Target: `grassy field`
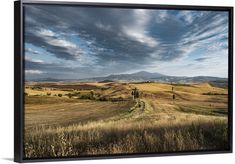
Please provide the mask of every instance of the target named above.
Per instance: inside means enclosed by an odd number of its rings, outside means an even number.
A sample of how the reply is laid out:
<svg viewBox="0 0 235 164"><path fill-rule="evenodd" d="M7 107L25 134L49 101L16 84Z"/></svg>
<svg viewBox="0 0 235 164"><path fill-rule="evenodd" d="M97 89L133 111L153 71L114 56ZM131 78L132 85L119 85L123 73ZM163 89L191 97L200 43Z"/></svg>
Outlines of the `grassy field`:
<svg viewBox="0 0 235 164"><path fill-rule="evenodd" d="M227 105L228 97L226 87L219 87L213 86L207 83L195 84L178 84L156 83L126 83L122 82L94 83L27 83L25 89L25 131L24 138L25 158L68 156L78 156L104 154L133 153L156 152L182 151L193 150L208 150L212 149L223 150L227 149L228 144L227 137L227 115L228 109ZM131 93L135 87L139 92L139 97L134 99Z"/></svg>

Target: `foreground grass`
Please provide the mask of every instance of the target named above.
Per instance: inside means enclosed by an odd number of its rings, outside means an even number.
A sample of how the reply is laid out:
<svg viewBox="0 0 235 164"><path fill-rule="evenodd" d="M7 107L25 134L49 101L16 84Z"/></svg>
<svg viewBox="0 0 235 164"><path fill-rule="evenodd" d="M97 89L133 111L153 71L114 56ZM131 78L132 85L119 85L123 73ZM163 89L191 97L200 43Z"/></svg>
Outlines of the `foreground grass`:
<svg viewBox="0 0 235 164"><path fill-rule="evenodd" d="M107 154L130 153L159 152L199 150L208 150L213 149L222 150L226 149L227 142L227 125L225 121L203 122L192 123L187 125L166 126L164 127L146 123L144 126L143 123L134 123L126 126L118 124L114 122L98 122L82 125L73 125L65 127L38 127L25 134L25 158L40 157L74 156L98 154Z"/></svg>

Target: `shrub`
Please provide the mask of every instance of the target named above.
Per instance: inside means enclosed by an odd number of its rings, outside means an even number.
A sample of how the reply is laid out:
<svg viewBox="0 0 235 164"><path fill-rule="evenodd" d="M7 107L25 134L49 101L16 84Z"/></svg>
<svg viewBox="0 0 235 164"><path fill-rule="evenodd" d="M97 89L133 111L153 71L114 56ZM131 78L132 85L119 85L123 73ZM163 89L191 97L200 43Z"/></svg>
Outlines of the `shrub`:
<svg viewBox="0 0 235 164"><path fill-rule="evenodd" d="M62 94L58 94L59 97L62 97Z"/></svg>
<svg viewBox="0 0 235 164"><path fill-rule="evenodd" d="M34 86L33 88L32 86L32 90L42 90L42 87L38 86Z"/></svg>
<svg viewBox="0 0 235 164"><path fill-rule="evenodd" d="M83 99L91 99L90 95L82 95L78 98Z"/></svg>
<svg viewBox="0 0 235 164"><path fill-rule="evenodd" d="M72 98L73 94L72 96L72 93L68 93L67 96L70 98Z"/></svg>
<svg viewBox="0 0 235 164"><path fill-rule="evenodd" d="M101 97L100 96L99 101L107 101L107 98L103 97Z"/></svg>
<svg viewBox="0 0 235 164"><path fill-rule="evenodd" d="M49 92L48 91L47 96L50 96L52 94Z"/></svg>

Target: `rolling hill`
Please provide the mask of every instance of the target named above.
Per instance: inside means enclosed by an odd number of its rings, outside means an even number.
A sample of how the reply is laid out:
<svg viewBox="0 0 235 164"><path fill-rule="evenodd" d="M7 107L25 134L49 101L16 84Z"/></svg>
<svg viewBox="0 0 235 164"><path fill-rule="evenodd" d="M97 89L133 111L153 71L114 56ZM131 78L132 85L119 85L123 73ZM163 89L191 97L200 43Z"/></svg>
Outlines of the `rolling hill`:
<svg viewBox="0 0 235 164"><path fill-rule="evenodd" d="M73 81L88 82L88 81L92 82L111 81L124 81L133 82L131 81L140 82L148 81L159 82L166 82L185 83L197 83L206 82L221 83L221 82L226 84L228 79L226 78L215 77L209 76L196 76L192 77L184 76L170 76L158 73L152 73L145 71L141 71L139 72L128 74L113 74L108 76L100 77L89 78L81 79L56 79L48 78L31 80L28 81L43 82L50 82L69 81Z"/></svg>

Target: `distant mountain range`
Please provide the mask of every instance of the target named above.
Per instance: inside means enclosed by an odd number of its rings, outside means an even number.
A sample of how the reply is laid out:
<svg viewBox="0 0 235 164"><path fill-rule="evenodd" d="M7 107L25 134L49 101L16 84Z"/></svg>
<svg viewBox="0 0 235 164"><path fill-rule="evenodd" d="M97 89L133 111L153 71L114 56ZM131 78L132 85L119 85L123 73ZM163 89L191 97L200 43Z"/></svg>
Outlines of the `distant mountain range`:
<svg viewBox="0 0 235 164"><path fill-rule="evenodd" d="M108 81L106 80L113 81L149 81L168 82L201 82L220 81L227 81L227 78L214 77L208 76L197 76L193 77L181 76L170 76L158 73L152 73L144 71L139 71L141 72L138 72L130 74L123 74L111 75L104 77L98 77L86 79L82 79L85 81Z"/></svg>
<svg viewBox="0 0 235 164"><path fill-rule="evenodd" d="M50 82L67 81L81 81L85 82L92 81L99 81L97 82L104 81L126 81L130 82L133 81L140 82L147 81L166 82L172 82L183 83L196 82L194 83L201 82L206 82L221 81L226 82L227 80L227 78L214 77L208 76L197 76L193 77L181 76L170 76L158 73L152 73L144 71L139 71L141 72L138 72L130 74L121 74L111 75L103 77L99 77L80 79L57 79L49 78L33 80L28 80L30 81L34 81L41 82L46 81Z"/></svg>
<svg viewBox="0 0 235 164"><path fill-rule="evenodd" d="M144 81L153 80L151 79L156 78L165 77L165 75L158 73L150 73L145 71L142 71L138 72L130 74L121 74L111 75L104 77L100 77L90 78L86 80L101 81L107 80L118 81Z"/></svg>

